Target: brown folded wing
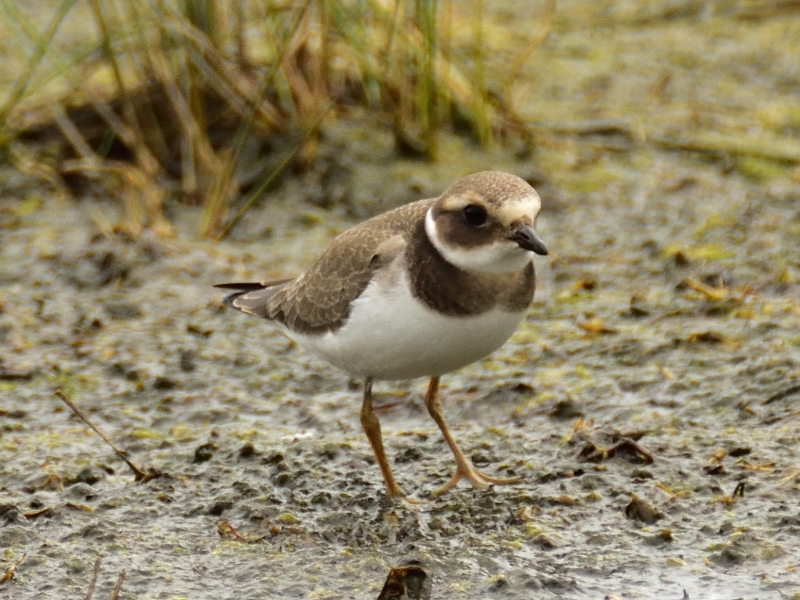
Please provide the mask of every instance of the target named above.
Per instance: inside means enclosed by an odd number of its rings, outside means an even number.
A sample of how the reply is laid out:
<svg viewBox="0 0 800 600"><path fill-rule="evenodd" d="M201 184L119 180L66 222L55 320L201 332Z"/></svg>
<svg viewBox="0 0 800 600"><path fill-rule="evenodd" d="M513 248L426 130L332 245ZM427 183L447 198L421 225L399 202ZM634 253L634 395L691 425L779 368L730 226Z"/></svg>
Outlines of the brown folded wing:
<svg viewBox="0 0 800 600"><path fill-rule="evenodd" d="M294 331L310 334L334 331L343 325L349 316L352 302L364 291L376 271L398 257L404 250L410 234L421 221L434 200L422 200L379 215L346 231L333 240L301 276L296 279L239 292L225 299L227 304L244 312L278 321Z"/></svg>

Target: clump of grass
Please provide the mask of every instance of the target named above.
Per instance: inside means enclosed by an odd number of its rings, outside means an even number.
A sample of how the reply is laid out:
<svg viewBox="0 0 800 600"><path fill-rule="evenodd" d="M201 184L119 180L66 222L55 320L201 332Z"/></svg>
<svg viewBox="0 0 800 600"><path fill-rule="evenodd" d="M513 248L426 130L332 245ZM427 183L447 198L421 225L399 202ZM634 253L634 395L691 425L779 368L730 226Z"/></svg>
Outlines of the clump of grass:
<svg viewBox="0 0 800 600"><path fill-rule="evenodd" d="M42 30L22 9L22 0L0 0L7 27L19 53L27 57L8 92L0 97L0 139L18 165L36 163L32 140L59 148L47 180L66 189L91 181L123 199L126 209L125 230L136 235L146 226L168 236L173 231L162 210L167 192L203 207L202 236L221 239L268 186L290 167L302 169L314 161L321 126L327 117L356 103L391 116L398 151L433 161L437 155L437 131L455 117L482 144L490 144L493 130L512 117L497 104L488 102L481 33L482 0L474 13L474 70L467 75L453 60L450 44L451 0L440 7L437 0L288 0L281 2L198 0L62 0ZM56 35L77 9L85 12L96 33L76 43L66 44ZM240 166L250 154L278 154L268 169L245 176Z"/></svg>

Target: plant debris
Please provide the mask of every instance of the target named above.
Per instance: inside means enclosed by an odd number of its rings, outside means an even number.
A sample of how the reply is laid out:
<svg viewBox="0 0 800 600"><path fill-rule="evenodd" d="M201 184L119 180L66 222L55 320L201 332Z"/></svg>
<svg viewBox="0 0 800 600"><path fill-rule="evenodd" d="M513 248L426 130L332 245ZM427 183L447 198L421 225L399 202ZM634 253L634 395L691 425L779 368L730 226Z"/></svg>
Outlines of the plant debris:
<svg viewBox="0 0 800 600"><path fill-rule="evenodd" d="M119 458L125 462L134 474L135 481L143 483L164 475L156 470L149 469L145 471L136 466L133 462L128 459L126 455L115 446L77 407L72 401L68 399L59 388L54 394L59 398L106 443L112 448Z"/></svg>
<svg viewBox="0 0 800 600"><path fill-rule="evenodd" d="M409 560L398 567L391 569L377 600L431 600L432 582L431 577L422 566L421 562L417 560Z"/></svg>

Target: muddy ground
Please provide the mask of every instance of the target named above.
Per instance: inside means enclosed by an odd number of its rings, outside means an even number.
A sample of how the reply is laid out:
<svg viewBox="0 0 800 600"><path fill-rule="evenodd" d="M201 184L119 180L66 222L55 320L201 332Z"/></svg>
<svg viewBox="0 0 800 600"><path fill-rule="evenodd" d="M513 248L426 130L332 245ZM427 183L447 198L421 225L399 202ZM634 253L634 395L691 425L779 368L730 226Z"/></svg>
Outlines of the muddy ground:
<svg viewBox="0 0 800 600"><path fill-rule="evenodd" d="M0 235L0 576L21 559L12 580L0 583L0 599L83 598L97 555L103 560L95 598L108 598L120 570L127 572L120 598L294 598L375 600L391 565L419 557L433 578L433 598L683 598L800 598L800 172L794 162L730 149L683 150L668 141L713 130L741 139L798 135L800 66L790 57L800 39L800 16L790 11L745 18L723 3L648 3L638 12L624 3L596 14L579 2L564 2L552 34L521 73L516 102L537 131L535 149L476 150L467 140L445 135L439 165L399 160L387 129L361 114L326 125L323 168L281 184L221 245L197 241L199 209L170 205L178 239L128 238L107 232L121 209L100 196L58 201L11 169L3 169ZM423 504L390 503L358 420L359 384L301 351L268 324L221 308L213 282L297 274L335 233L369 215L438 192L461 174L487 168L505 169L533 180L545 201L539 229L552 254L536 260L540 283L526 322L510 342L488 359L442 379L446 415L467 456L489 474L521 475L526 483L482 492L463 486L434 501L426 496L452 474L453 459L422 405L423 381L377 384L385 439L400 485ZM60 387L135 463L163 475L141 484L105 444L53 395ZM524 39L523 4L508 3L492 14L492 23L512 41Z"/></svg>

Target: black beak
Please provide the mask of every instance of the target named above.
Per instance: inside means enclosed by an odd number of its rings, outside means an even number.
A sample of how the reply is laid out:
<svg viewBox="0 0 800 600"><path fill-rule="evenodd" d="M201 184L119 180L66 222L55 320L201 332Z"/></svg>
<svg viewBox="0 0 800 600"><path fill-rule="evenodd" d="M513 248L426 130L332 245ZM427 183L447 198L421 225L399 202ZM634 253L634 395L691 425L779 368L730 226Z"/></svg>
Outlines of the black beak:
<svg viewBox="0 0 800 600"><path fill-rule="evenodd" d="M511 240L517 243L522 248L533 252L539 255L548 255L548 249L544 242L539 237L533 227L529 225L525 225L513 233L509 238Z"/></svg>

